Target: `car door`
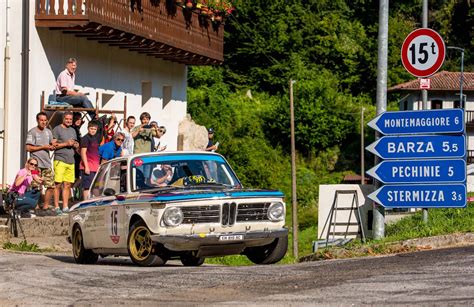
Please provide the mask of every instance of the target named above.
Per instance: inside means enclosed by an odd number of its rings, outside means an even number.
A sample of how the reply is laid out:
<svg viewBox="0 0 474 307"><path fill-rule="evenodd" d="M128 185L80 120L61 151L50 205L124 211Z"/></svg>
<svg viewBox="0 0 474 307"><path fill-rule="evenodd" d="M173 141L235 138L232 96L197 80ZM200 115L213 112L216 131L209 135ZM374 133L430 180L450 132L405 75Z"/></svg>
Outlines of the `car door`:
<svg viewBox="0 0 474 307"><path fill-rule="evenodd" d="M101 241L100 234L102 230L103 226L103 221L105 217L104 213L103 202L103 193L105 185L107 175L109 170L110 164L103 164L100 168L91 185L90 195L90 199L88 203L85 224L86 228L84 233L84 237L85 245L89 248L97 248L101 246Z"/></svg>
<svg viewBox="0 0 474 307"><path fill-rule="evenodd" d="M126 175L127 165L126 160L118 160L116 161L110 162L110 166L104 187L104 202L108 202L103 206L104 210L104 224L100 234L102 238L101 243L104 248L122 248L126 247L126 232L125 230L128 225L125 213L124 200L118 200L116 196L119 194L126 194Z"/></svg>

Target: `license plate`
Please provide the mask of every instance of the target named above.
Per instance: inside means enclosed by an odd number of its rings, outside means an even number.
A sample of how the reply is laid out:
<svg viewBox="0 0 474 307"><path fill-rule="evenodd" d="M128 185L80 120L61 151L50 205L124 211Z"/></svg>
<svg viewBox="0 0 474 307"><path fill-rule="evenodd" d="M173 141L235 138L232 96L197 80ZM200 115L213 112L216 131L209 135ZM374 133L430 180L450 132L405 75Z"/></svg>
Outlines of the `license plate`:
<svg viewBox="0 0 474 307"><path fill-rule="evenodd" d="M219 237L219 241L228 241L243 240L243 235L223 235Z"/></svg>

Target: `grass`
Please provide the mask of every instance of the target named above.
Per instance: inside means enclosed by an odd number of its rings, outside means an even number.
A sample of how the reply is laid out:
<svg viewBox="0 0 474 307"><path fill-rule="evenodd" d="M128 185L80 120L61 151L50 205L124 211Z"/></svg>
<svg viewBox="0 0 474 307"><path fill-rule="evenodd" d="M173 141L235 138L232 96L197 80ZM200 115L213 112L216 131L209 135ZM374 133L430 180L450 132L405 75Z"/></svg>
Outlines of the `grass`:
<svg viewBox="0 0 474 307"><path fill-rule="evenodd" d="M3 244L3 248L6 249L18 251L37 252L42 252L42 251L36 243L29 243L25 240L24 240L19 243L18 244L9 242L7 242Z"/></svg>

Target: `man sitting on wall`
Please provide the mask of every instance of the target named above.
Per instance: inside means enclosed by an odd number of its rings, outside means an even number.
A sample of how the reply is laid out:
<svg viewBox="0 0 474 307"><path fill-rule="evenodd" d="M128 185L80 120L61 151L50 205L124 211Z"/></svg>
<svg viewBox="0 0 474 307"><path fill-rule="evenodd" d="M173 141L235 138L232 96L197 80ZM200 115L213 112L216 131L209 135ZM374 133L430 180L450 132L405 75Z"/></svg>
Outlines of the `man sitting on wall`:
<svg viewBox="0 0 474 307"><path fill-rule="evenodd" d="M69 104L75 107L90 108L94 108L91 102L85 94L78 91L74 90L77 65L76 59L71 58L67 61L65 70L60 73L57 79L56 88L56 101L60 102L64 102ZM88 113L92 120L95 118L95 111L89 111Z"/></svg>

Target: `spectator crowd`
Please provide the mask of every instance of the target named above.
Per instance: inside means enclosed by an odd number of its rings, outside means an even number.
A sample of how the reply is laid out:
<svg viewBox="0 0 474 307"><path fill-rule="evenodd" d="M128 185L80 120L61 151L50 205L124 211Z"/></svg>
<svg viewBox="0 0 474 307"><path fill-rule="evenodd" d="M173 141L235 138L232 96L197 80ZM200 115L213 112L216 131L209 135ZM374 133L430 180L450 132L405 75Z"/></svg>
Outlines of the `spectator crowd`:
<svg viewBox="0 0 474 307"><path fill-rule="evenodd" d="M81 136L81 128L84 123L84 116L80 113L67 111L63 113L62 122L51 131L48 127L48 118L47 113L41 112L36 115L37 125L28 131L26 141L26 150L29 154L29 158L22 169L18 171L13 184L9 189L8 197L16 199L16 209L21 210L22 217L30 217L68 214L71 190L75 199L88 199L90 186L101 164L112 159L139 153L166 151L167 146L161 139L166 132L166 128L151 120L151 115L144 111L140 116L140 125L136 125L136 120L134 116L130 116L126 119L123 130L119 129L116 117L113 113L110 117L98 117L86 94L75 90L75 80L77 65L77 61L71 57L66 63L65 70L59 74L56 85L56 101L82 108L89 114L90 118L87 127L87 135ZM218 147L218 142L213 143L214 132L211 127L208 131L209 141L205 150L214 152ZM45 191L41 202L41 191ZM63 200L60 207L60 195ZM51 198L55 204L51 207Z"/></svg>

